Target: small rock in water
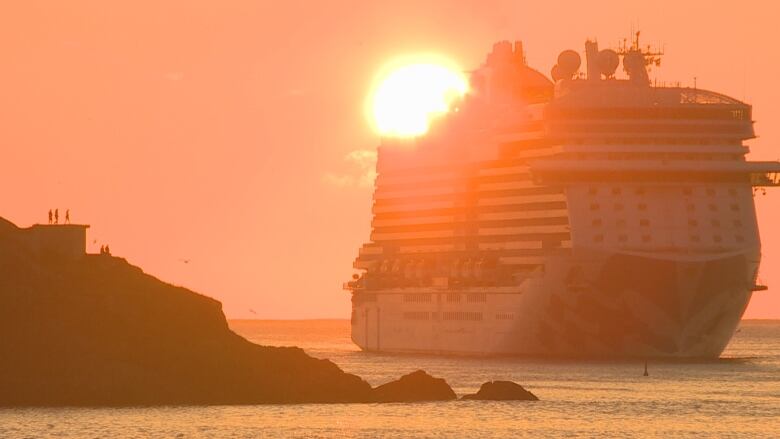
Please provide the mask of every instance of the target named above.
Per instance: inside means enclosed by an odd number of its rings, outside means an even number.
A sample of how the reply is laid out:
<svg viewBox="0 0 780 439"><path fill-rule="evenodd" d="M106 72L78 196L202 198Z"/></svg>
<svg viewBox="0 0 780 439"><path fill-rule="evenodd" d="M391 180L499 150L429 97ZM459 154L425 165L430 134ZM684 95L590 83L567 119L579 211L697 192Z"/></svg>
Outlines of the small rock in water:
<svg viewBox="0 0 780 439"><path fill-rule="evenodd" d="M398 380L383 384L373 389L374 397L377 402L407 402L440 401L453 400L458 398L452 389L443 378L434 378L423 370L418 370L409 374L403 376Z"/></svg>
<svg viewBox="0 0 780 439"><path fill-rule="evenodd" d="M512 400L539 401L535 395L518 384L511 381L493 381L484 383L476 394L465 395L461 398L464 400L492 400L505 401Z"/></svg>

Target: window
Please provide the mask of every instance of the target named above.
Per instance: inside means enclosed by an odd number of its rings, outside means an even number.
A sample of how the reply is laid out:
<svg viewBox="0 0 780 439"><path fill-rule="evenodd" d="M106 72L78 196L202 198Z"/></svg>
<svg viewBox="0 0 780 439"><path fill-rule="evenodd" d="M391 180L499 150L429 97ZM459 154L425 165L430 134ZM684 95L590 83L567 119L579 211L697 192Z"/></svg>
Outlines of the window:
<svg viewBox="0 0 780 439"><path fill-rule="evenodd" d="M636 195L644 195L645 193L645 188L640 187L635 190Z"/></svg>
<svg viewBox="0 0 780 439"><path fill-rule="evenodd" d="M604 238L603 234L598 234L593 237L594 242L603 242Z"/></svg>
<svg viewBox="0 0 780 439"><path fill-rule="evenodd" d="M486 293L469 293L466 297L466 302L469 303L483 303L487 302Z"/></svg>
<svg viewBox="0 0 780 439"><path fill-rule="evenodd" d="M742 227L742 222L739 220L734 220L733 223L734 226L737 227Z"/></svg>
<svg viewBox="0 0 780 439"><path fill-rule="evenodd" d="M708 209L711 211L717 211L718 209L716 204L711 204L713 203L709 204L708 205Z"/></svg>
<svg viewBox="0 0 780 439"><path fill-rule="evenodd" d="M650 221L647 219L640 219L639 224L641 226L646 227L650 225Z"/></svg>
<svg viewBox="0 0 780 439"><path fill-rule="evenodd" d="M590 210L593 211L599 210L600 208L599 204L595 203L591 203L590 206Z"/></svg>
<svg viewBox="0 0 780 439"><path fill-rule="evenodd" d="M456 293L450 293L446 295L446 301L452 303L456 303L460 302L460 294Z"/></svg>
<svg viewBox="0 0 780 439"><path fill-rule="evenodd" d="M736 196L737 194L737 192L735 188L730 188L728 191L731 196Z"/></svg>
<svg viewBox="0 0 780 439"><path fill-rule="evenodd" d="M639 203L637 206L638 210L641 211L646 211L647 209L647 205L644 203Z"/></svg>
<svg viewBox="0 0 780 439"><path fill-rule="evenodd" d="M695 210L695 205L691 203L689 203L688 205L687 203L686 210L690 212L696 211Z"/></svg>
<svg viewBox="0 0 780 439"><path fill-rule="evenodd" d="M684 188L683 189L683 194L688 196L692 195L692 189L688 187Z"/></svg>
<svg viewBox="0 0 780 439"><path fill-rule="evenodd" d="M740 209L738 204L731 204L730 206L730 210L733 211L739 211Z"/></svg>
<svg viewBox="0 0 780 439"><path fill-rule="evenodd" d="M713 235L713 241L717 243L723 242L722 241L722 237L719 235Z"/></svg>
<svg viewBox="0 0 780 439"><path fill-rule="evenodd" d="M735 240L738 242L743 242L745 241L744 236L740 235L735 235Z"/></svg>
<svg viewBox="0 0 780 439"><path fill-rule="evenodd" d="M589 190L589 194L592 195L596 195L598 193L598 189L594 187L590 187Z"/></svg>
<svg viewBox="0 0 780 439"><path fill-rule="evenodd" d="M626 220L624 219L620 219L616 220L616 226L619 227L625 227L626 223Z"/></svg>
<svg viewBox="0 0 780 439"><path fill-rule="evenodd" d="M689 219L688 221L688 225L691 226L696 226L698 225L698 221L694 219Z"/></svg>
<svg viewBox="0 0 780 439"><path fill-rule="evenodd" d="M623 204L619 203L617 203L614 205L614 209L617 211L622 211L624 207Z"/></svg>
<svg viewBox="0 0 780 439"><path fill-rule="evenodd" d="M695 235L690 235L690 240L693 242L700 242L700 237L701 236L693 234Z"/></svg>
<svg viewBox="0 0 780 439"><path fill-rule="evenodd" d="M617 187L614 187L612 190L612 194L614 195L618 195L622 193L621 188Z"/></svg>
<svg viewBox="0 0 780 439"><path fill-rule="evenodd" d="M417 311L413 311L415 312L404 312L403 315L404 320L430 320L430 316L429 312Z"/></svg>
<svg viewBox="0 0 780 439"><path fill-rule="evenodd" d="M602 224L602 220L600 219L593 219L592 222L592 226L601 226Z"/></svg>
<svg viewBox="0 0 780 439"><path fill-rule="evenodd" d="M651 235L642 235L642 241L646 243L651 241L652 239Z"/></svg>
<svg viewBox="0 0 780 439"><path fill-rule="evenodd" d="M428 303L432 302L432 294L404 294L404 302L419 303Z"/></svg>
<svg viewBox="0 0 780 439"><path fill-rule="evenodd" d="M714 227L720 227L721 224L719 220L715 219L711 220L711 225Z"/></svg>
<svg viewBox="0 0 780 439"><path fill-rule="evenodd" d="M709 196L714 196L716 192L715 189L711 188L707 188L706 190L706 194Z"/></svg>
<svg viewBox="0 0 780 439"><path fill-rule="evenodd" d="M623 234L622 234L618 236L618 241L621 242L626 242L628 239L627 235Z"/></svg>
<svg viewBox="0 0 780 439"><path fill-rule="evenodd" d="M514 320L515 316L514 313L497 313L495 316L496 320Z"/></svg>
<svg viewBox="0 0 780 439"><path fill-rule="evenodd" d="M479 321L483 320L483 313L479 312L453 311L451 312L443 312L442 314L443 320L447 321L448 320L475 321Z"/></svg>

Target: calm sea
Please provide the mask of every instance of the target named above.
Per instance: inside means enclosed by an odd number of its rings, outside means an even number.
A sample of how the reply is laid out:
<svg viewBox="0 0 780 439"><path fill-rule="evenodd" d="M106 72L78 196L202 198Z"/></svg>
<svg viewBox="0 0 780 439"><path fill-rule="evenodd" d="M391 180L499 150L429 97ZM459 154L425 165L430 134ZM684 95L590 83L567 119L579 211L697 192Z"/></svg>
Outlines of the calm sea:
<svg viewBox="0 0 780 439"><path fill-rule="evenodd" d="M624 437L780 437L780 321L744 321L725 353L722 361L692 364L650 363L650 377L642 377L642 363L562 362L519 359L449 358L426 356L394 356L362 353L349 340L349 322L344 320L319 320L315 321L232 321L233 329L256 343L301 346L314 356L331 359L345 370L362 376L374 386L421 368L436 376L445 378L459 395L476 391L482 382L493 379L513 379L541 397L539 402L452 402L401 404L318 404L287 406L237 406L98 409L0 409L0 438L29 437L65 437L82 438L105 437L425 437L586 437L601 436Z"/></svg>

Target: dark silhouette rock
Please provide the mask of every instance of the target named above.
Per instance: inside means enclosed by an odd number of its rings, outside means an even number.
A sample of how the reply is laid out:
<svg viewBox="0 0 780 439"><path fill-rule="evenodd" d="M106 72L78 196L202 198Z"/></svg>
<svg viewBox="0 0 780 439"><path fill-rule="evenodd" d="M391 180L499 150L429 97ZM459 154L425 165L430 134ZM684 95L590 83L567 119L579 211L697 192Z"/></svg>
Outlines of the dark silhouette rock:
<svg viewBox="0 0 780 439"><path fill-rule="evenodd" d="M538 398L532 393L528 391L518 384L511 381L494 381L484 383L476 394L465 395L461 398L464 400L496 400L498 401L513 400L538 401Z"/></svg>
<svg viewBox="0 0 780 439"><path fill-rule="evenodd" d="M0 382L0 406L47 406L80 405L109 406L175 404L225 404L355 402L374 401L371 386L359 377L344 372L332 362L311 357L296 347L267 347L253 344L231 331L218 301L160 281L120 258L104 255L87 255L70 258L52 258L29 246L23 230L0 218Z"/></svg>
<svg viewBox="0 0 780 439"><path fill-rule="evenodd" d="M435 378L420 369L409 374L403 376L398 380L387 383L374 388L374 397L377 402L406 402L439 401L453 400L457 398L454 392L444 379L439 378Z"/></svg>

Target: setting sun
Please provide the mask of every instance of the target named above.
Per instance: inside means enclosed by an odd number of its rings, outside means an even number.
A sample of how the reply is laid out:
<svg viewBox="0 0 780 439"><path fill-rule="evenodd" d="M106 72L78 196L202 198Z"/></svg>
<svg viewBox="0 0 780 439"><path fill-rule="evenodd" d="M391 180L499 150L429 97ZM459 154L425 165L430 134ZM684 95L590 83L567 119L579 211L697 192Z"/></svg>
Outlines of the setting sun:
<svg viewBox="0 0 780 439"><path fill-rule="evenodd" d="M431 118L448 111L452 101L466 93L468 85L465 75L455 66L447 61L429 61L409 62L405 64L397 64L392 68L386 69L387 73L380 75L378 83L373 92L370 101L371 115L375 129L382 135L405 137L422 135L427 132Z"/></svg>

